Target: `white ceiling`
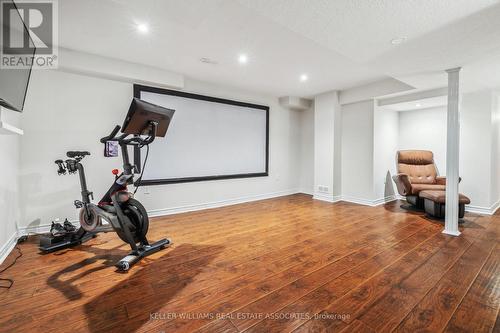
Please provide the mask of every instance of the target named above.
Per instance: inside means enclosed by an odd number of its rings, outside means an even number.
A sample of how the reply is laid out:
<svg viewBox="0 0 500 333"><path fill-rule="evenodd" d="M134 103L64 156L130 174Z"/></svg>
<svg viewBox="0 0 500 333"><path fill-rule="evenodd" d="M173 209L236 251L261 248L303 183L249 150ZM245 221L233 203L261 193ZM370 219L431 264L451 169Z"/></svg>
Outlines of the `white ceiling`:
<svg viewBox="0 0 500 333"><path fill-rule="evenodd" d="M447 96L439 96L435 97L415 100L414 101L402 102L389 105L384 105L381 109L396 111L409 111L439 107L446 106L447 104Z"/></svg>
<svg viewBox="0 0 500 333"><path fill-rule="evenodd" d="M328 90L346 88L392 76L419 88L430 88L447 84L441 70L459 65L464 65L464 77L470 78L471 86L500 87L500 0L280 0L65 0L59 2L59 35L60 45L68 48L168 69L198 79L278 95L310 96ZM142 35L135 30L135 24L144 22L150 25L150 34ZM237 57L242 52L248 54L249 62L244 66L238 64ZM400 45L391 44L391 39L401 36L408 37L407 42ZM208 64L198 61L203 57L212 59L219 64ZM306 72L310 79L306 82L299 82L299 76ZM492 75L492 68L498 74Z"/></svg>

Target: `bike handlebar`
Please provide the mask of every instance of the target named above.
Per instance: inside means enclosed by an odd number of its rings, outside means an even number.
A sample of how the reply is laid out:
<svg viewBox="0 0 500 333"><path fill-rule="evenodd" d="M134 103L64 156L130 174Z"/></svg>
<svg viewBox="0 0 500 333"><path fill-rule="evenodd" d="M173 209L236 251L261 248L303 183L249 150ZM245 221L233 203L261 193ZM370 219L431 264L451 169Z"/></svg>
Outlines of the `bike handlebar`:
<svg viewBox="0 0 500 333"><path fill-rule="evenodd" d="M156 136L157 129L158 125L156 122L150 122L148 126L151 126L151 129L149 137L145 139L142 138L138 135L136 135L131 138L126 139L129 134L125 133L117 137L115 136L121 128L119 125L116 125L111 134L107 136L100 139L100 143L105 143L109 141L116 141L122 144L126 144L126 145L135 143L141 146L148 145L153 142Z"/></svg>
<svg viewBox="0 0 500 333"><path fill-rule="evenodd" d="M102 143L106 143L106 142L111 140L115 138L116 134L118 133L121 128L122 127L118 125L117 124L111 133L111 134L107 136L100 139L101 144Z"/></svg>

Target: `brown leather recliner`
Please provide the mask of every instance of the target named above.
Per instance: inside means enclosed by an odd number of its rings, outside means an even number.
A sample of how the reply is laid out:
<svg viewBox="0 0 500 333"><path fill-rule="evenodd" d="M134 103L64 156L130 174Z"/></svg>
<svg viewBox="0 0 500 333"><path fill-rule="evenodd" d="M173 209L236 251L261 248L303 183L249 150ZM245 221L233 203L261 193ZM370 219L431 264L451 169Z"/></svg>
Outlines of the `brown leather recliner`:
<svg viewBox="0 0 500 333"><path fill-rule="evenodd" d="M425 190L445 190L446 184L446 177L439 177L434 161L433 154L431 151L417 150L402 150L397 152L396 159L398 173L393 178L398 190L399 194L406 197L406 201L421 208L423 207L423 200L419 196L419 192Z"/></svg>

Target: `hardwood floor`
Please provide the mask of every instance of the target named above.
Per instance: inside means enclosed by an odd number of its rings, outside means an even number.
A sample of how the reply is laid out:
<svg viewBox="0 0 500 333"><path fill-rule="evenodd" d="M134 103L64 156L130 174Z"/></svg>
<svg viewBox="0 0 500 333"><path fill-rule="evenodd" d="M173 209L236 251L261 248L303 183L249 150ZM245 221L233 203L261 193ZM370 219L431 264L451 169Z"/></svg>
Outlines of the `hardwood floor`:
<svg viewBox="0 0 500 333"><path fill-rule="evenodd" d="M47 255L38 254L36 237L20 245L23 255L16 264L0 277L12 277L16 282L10 290L0 289L0 332L313 332L416 332L500 332L499 314L500 300L500 214L491 217L467 214L460 238L442 234L442 224L419 213L402 210L399 201L375 208L346 203L332 204L313 200L308 195L294 195L274 199L153 219L148 237L153 240L168 236L174 240L174 246L148 257L126 274L116 273L113 264L129 250L114 233L102 234L82 246ZM15 249L0 268L9 264L18 253Z"/></svg>

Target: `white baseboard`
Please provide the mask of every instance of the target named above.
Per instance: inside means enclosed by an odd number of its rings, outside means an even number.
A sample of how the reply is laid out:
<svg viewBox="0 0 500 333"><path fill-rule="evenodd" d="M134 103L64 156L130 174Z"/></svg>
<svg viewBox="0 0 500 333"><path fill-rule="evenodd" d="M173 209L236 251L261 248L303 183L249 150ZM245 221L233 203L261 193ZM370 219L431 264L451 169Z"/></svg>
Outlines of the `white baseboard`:
<svg viewBox="0 0 500 333"><path fill-rule="evenodd" d="M3 262L14 248L16 244L17 240L17 232L14 232L9 239L0 249L0 264L4 263Z"/></svg>
<svg viewBox="0 0 500 333"><path fill-rule="evenodd" d="M398 200L397 196L395 195L391 195L386 197L377 199L372 201L372 205L375 206L382 205L386 203Z"/></svg>
<svg viewBox="0 0 500 333"><path fill-rule="evenodd" d="M175 214L188 212L193 211L216 208L231 205L267 199L300 193L300 190L296 189L292 189L288 190L280 191L265 194L261 194L229 199L207 203L189 205L159 209L151 210L147 212L150 217L155 217Z"/></svg>
<svg viewBox="0 0 500 333"><path fill-rule="evenodd" d="M50 232L51 224L42 224L40 225L36 225L23 227L19 227L19 236L33 234L46 233ZM70 222L74 223L78 223L78 221L74 220L76 221L71 220Z"/></svg>
<svg viewBox="0 0 500 333"><path fill-rule="evenodd" d="M342 201L369 206L373 207L385 204L386 203L397 200L396 196L392 195L390 196L373 200L368 199L358 198L350 196L342 196Z"/></svg>
<svg viewBox="0 0 500 333"><path fill-rule="evenodd" d="M17 239L22 236L31 234L36 233L47 233L50 231L51 223L46 225L40 225L34 226L20 227L17 232L13 233L9 239L0 249L0 265L5 260L17 244Z"/></svg>
<svg viewBox="0 0 500 333"><path fill-rule="evenodd" d="M468 212L480 214L485 215L494 215L496 211L500 208L500 200L496 202L496 203L489 207L476 206L472 205L466 205L465 210Z"/></svg>
<svg viewBox="0 0 500 333"><path fill-rule="evenodd" d="M459 236L461 234L460 231L447 231L446 229L441 232L444 234L455 236Z"/></svg>
<svg viewBox="0 0 500 333"><path fill-rule="evenodd" d="M350 196L342 195L342 201L363 205L370 206L374 206L373 200L372 200L361 198L354 197Z"/></svg>
<svg viewBox="0 0 500 333"><path fill-rule="evenodd" d="M328 202L333 203L340 201L341 201L341 196L337 195L330 194L326 193L316 192L313 195L313 199L324 201Z"/></svg>
<svg viewBox="0 0 500 333"><path fill-rule="evenodd" d="M500 200L490 207L477 206L471 205L466 205L465 207L465 211L472 213L484 215L494 215L496 211L500 208ZM397 200L405 200L405 197L402 196L398 194L396 196Z"/></svg>

